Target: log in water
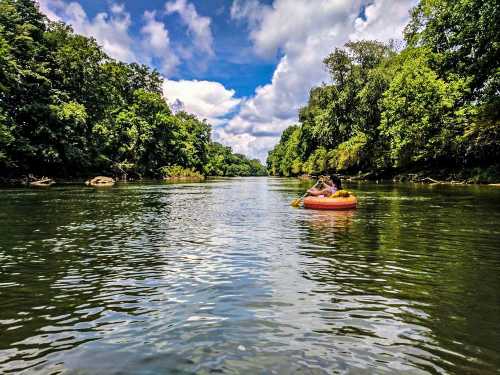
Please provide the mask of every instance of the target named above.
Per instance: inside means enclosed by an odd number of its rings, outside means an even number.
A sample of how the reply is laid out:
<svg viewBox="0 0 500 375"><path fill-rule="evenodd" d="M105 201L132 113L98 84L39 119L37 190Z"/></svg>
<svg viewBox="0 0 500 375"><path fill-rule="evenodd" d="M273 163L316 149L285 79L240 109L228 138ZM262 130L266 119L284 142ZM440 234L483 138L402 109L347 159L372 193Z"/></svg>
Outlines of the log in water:
<svg viewBox="0 0 500 375"><path fill-rule="evenodd" d="M360 203L356 211L336 212L305 210L290 207L290 202L304 191L308 183L290 179L244 178L180 184L123 184L104 190L73 186L56 186L48 190L2 189L0 207L0 372L104 374L213 373L435 373L495 373L500 366L500 192L496 187L351 184L346 187L357 194Z"/></svg>

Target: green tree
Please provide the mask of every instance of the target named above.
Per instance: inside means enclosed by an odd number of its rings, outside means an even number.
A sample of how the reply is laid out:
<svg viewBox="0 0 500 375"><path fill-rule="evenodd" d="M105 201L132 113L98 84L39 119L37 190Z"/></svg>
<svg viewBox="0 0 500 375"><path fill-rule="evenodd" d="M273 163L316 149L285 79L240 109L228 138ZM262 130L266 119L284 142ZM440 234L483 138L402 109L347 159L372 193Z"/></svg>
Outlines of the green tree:
<svg viewBox="0 0 500 375"><path fill-rule="evenodd" d="M117 62L105 54L94 39L75 34L71 28L63 23L50 21L40 13L34 0L0 0L0 165L2 174L32 173L70 176L102 173L123 176L161 176L163 167L177 166L177 170L189 170L194 172L214 172L221 175L234 174L262 174L263 166L257 161L251 161L240 155L234 155L230 148L213 144L210 138L211 126L184 112L173 114L162 96L162 80L159 73L143 65Z"/></svg>
<svg viewBox="0 0 500 375"><path fill-rule="evenodd" d="M384 95L381 127L383 135L387 137L390 145L390 155L396 167L406 167L416 163L426 166L430 166L434 163L453 162L453 157L456 153L456 144L457 138L463 131L463 126L467 119L457 115L457 104L467 90L467 82L459 79L449 82L439 79L436 73L429 67L428 60L430 52L423 50L411 50Z"/></svg>
<svg viewBox="0 0 500 375"><path fill-rule="evenodd" d="M269 173L276 175L293 175L304 171L309 173L375 171L383 173L394 173L408 170L461 170L464 176L477 169L481 175L497 168L500 157L500 30L500 8L496 0L421 0L412 11L410 21L405 30L406 47L398 52L393 43L386 45L376 41L349 42L342 48L337 48L325 58L324 62L333 82L311 89L308 104L299 111L299 125L285 130L279 142L269 154L267 164ZM299 135L297 140L291 133Z"/></svg>

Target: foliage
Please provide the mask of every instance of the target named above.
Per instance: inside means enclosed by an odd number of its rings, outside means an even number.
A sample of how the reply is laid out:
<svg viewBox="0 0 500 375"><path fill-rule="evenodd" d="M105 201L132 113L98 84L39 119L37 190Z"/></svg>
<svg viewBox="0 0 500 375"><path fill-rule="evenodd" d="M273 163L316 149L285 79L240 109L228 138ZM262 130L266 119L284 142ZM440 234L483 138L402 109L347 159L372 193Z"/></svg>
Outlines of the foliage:
<svg viewBox="0 0 500 375"><path fill-rule="evenodd" d="M478 168L483 171L497 164L500 156L500 43L500 28L500 8L495 0L422 0L411 12L411 19L405 31L406 47L398 52L392 44L385 45L376 41L360 41L347 43L344 48L338 48L325 58L324 63L333 83L313 88L307 105L299 111L299 123L284 131L280 141L268 155L267 166L270 174L287 176L308 173L374 171L392 173L404 170L433 169L450 170Z"/></svg>
<svg viewBox="0 0 500 375"><path fill-rule="evenodd" d="M500 30L498 26L500 22L500 8L497 0L422 0L412 11L412 18L405 31L407 42L412 46L425 46L429 48L436 54L434 66L440 77L445 78L451 74L457 74L462 77L467 77L471 79L470 85L471 89L470 96L482 102L499 102L498 92L500 88L500 83L498 75L498 63L500 59Z"/></svg>
<svg viewBox="0 0 500 375"><path fill-rule="evenodd" d="M395 167L405 167L415 164L431 165L437 162L441 163L445 162L452 163L453 159L447 160L457 148L456 142L457 138L463 131L463 124L468 120L458 113L458 101L467 93L467 82L457 77L446 81L439 78L436 73L429 66L427 59L430 53L414 51L398 70L384 96L382 103L382 118L380 127L383 135L387 137L389 144L390 156Z"/></svg>
<svg viewBox="0 0 500 375"><path fill-rule="evenodd" d="M203 178L203 175L192 168L184 168L178 165L174 165L170 166L165 166L160 168L160 172L163 177L166 178L180 178L184 177L195 178Z"/></svg>
<svg viewBox="0 0 500 375"><path fill-rule="evenodd" d="M348 170L357 167L363 158L363 154L365 151L365 147L367 143L367 136L363 133L358 133L352 137L348 140L342 143L335 149L333 153L333 158L329 162L329 166L334 169L339 170Z"/></svg>
<svg viewBox="0 0 500 375"><path fill-rule="evenodd" d="M300 173L302 169L302 164L298 149L300 145L301 129L297 126L293 126L286 129L283 134L282 137L283 142L274 149L272 153L270 153L267 161L268 169L272 175L277 175L288 176L292 174L296 175Z"/></svg>
<svg viewBox="0 0 500 375"><path fill-rule="evenodd" d="M142 65L117 62L106 55L93 39L74 34L70 27L62 23L51 22L41 14L33 0L0 0L0 174L13 174L32 173L56 176L71 176L95 174L105 174L159 177L161 167L174 165L201 173L213 173L211 165L217 162L209 159L218 155L212 151L219 146L212 142L210 125L185 112L173 114L162 96L162 80L159 74ZM241 155L235 155L226 147L224 159L216 174L247 175L261 174L265 172L259 161L249 161ZM246 167L236 168L233 164L240 164Z"/></svg>
<svg viewBox="0 0 500 375"><path fill-rule="evenodd" d="M311 174L319 174L327 169L328 163L328 153L327 149L323 147L319 147L311 154L307 160L304 165L304 172Z"/></svg>
<svg viewBox="0 0 500 375"><path fill-rule="evenodd" d="M205 174L213 176L263 176L267 175L267 170L260 162L258 159L248 159L243 154L233 154L231 148L216 142L212 142L209 146L208 153L208 161L204 168Z"/></svg>

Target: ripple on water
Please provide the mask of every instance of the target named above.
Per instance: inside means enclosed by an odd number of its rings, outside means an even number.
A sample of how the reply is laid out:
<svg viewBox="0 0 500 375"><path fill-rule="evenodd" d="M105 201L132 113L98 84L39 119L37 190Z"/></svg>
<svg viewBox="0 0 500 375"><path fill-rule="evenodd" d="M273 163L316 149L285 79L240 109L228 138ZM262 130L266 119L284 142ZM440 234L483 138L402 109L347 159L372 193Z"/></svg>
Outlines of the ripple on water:
<svg viewBox="0 0 500 375"><path fill-rule="evenodd" d="M443 188L359 184L348 187L359 196L360 205L357 211L327 212L293 209L288 204L305 187L290 179L256 178L252 179L221 179L201 184L130 184L103 191L70 187L45 191L7 190L0 204L0 300L0 372L11 373L145 373L171 372L190 373L272 373L494 373L500 365L500 331L500 268L499 193L493 190L459 189L452 194Z"/></svg>

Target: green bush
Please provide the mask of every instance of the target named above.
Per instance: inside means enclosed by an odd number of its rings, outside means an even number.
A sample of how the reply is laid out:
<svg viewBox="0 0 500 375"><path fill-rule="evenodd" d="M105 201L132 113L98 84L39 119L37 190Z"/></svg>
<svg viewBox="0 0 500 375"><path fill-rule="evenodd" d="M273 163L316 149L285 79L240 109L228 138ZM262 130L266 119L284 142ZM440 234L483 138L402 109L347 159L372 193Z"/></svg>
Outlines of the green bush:
<svg viewBox="0 0 500 375"><path fill-rule="evenodd" d="M171 166L165 166L160 168L160 173L165 179L172 178L198 178L202 179L204 176L192 168L185 168L181 166L177 165L173 165Z"/></svg>
<svg viewBox="0 0 500 375"><path fill-rule="evenodd" d="M367 139L366 134L360 133L350 138L348 141L347 141L340 144L334 152L334 157L330 164L332 168L338 171L343 171L351 169L357 167L361 163L363 155L363 150L367 143Z"/></svg>

